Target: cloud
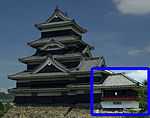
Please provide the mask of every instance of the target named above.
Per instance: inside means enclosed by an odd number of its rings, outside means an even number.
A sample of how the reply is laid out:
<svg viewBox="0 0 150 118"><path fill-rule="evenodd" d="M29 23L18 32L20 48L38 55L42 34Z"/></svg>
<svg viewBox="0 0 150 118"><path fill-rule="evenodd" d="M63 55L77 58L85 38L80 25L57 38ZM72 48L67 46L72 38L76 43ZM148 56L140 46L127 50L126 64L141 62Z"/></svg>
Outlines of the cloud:
<svg viewBox="0 0 150 118"><path fill-rule="evenodd" d="M150 14L150 0L113 0L113 1L117 8L119 12L123 14L136 15L143 15Z"/></svg>
<svg viewBox="0 0 150 118"><path fill-rule="evenodd" d="M4 88L0 88L0 92L8 93L8 89Z"/></svg>
<svg viewBox="0 0 150 118"><path fill-rule="evenodd" d="M128 55L135 56L136 56L143 53L145 51L141 50L135 49L134 50L130 50L128 51Z"/></svg>
<svg viewBox="0 0 150 118"><path fill-rule="evenodd" d="M113 72L118 73L123 73L129 77L133 79L142 83L144 80L147 80L147 70L136 70L130 71L132 70L113 70Z"/></svg>
<svg viewBox="0 0 150 118"><path fill-rule="evenodd" d="M150 53L150 46L148 46L144 48L145 51L149 53Z"/></svg>
<svg viewBox="0 0 150 118"><path fill-rule="evenodd" d="M138 56L144 54L149 54L150 52L150 46L146 46L148 47L144 47L143 49L133 49L128 51L128 55L133 56Z"/></svg>
<svg viewBox="0 0 150 118"><path fill-rule="evenodd" d="M133 71L126 74L128 76L140 82L144 82L142 81L147 80L147 71L143 70L136 70L138 71Z"/></svg>

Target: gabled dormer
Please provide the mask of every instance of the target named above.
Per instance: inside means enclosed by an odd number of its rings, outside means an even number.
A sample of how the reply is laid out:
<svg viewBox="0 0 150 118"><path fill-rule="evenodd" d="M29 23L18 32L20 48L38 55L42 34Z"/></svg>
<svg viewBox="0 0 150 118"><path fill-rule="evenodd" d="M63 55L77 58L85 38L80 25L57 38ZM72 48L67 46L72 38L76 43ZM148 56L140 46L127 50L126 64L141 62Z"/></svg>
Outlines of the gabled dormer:
<svg viewBox="0 0 150 118"><path fill-rule="evenodd" d="M33 72L34 74L37 73L41 73L56 72L68 72L70 71L61 64L54 59L52 58L54 57L48 57L45 62L39 65Z"/></svg>
<svg viewBox="0 0 150 118"><path fill-rule="evenodd" d="M82 52L82 54L86 57L92 57L91 48L88 46L86 46Z"/></svg>
<svg viewBox="0 0 150 118"><path fill-rule="evenodd" d="M48 51L55 50L59 50L65 48L65 46L60 42L53 39L51 40L50 41L50 42L41 47L40 46L40 50Z"/></svg>

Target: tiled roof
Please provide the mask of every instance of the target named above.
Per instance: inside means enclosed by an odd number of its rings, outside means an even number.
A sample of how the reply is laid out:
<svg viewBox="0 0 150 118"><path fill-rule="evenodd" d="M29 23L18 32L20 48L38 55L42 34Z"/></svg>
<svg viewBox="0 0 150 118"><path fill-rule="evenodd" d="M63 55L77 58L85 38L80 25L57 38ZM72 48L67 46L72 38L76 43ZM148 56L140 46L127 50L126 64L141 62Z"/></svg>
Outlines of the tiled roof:
<svg viewBox="0 0 150 118"><path fill-rule="evenodd" d="M31 56L27 57L19 58L19 61L27 63L25 62L31 62L44 60L48 57L46 56Z"/></svg>
<svg viewBox="0 0 150 118"><path fill-rule="evenodd" d="M36 40L30 42L27 44L32 46L36 45L34 46L48 43L52 40L57 40L55 41L65 42L70 41L68 42L72 41L76 42L79 41L79 37L75 36L60 36L62 37L58 37L44 38L40 38Z"/></svg>
<svg viewBox="0 0 150 118"><path fill-rule="evenodd" d="M43 77L43 78L56 77L60 77L67 76L70 74L62 72L47 73L37 73L35 74L31 72L22 71L24 72L21 72L11 75L8 76L9 79L20 79L27 78L25 79L36 78L37 79Z"/></svg>
<svg viewBox="0 0 150 118"><path fill-rule="evenodd" d="M46 60L45 59L49 56L31 56L27 57L19 58L19 62L20 61L24 63L33 62L37 61L35 62L40 61ZM80 58L83 56L79 53L71 53L71 54L57 55L53 55L53 58L58 59L64 59L68 58L72 59L78 57L76 58Z"/></svg>
<svg viewBox="0 0 150 118"><path fill-rule="evenodd" d="M61 22L62 26L63 25L66 23L68 23L74 26L82 32L85 33L87 30L83 28L75 22L76 21L72 19L61 10L57 8L56 8L53 13L45 22L38 24L35 25L37 28L41 30L41 28L42 28L46 25L50 25L48 26L54 25L56 28L56 25L59 26Z"/></svg>
<svg viewBox="0 0 150 118"><path fill-rule="evenodd" d="M49 28L50 29L51 27L51 31L61 30L60 29L60 28L67 29L75 29L81 33L86 33L87 31L87 30L83 28L74 21L73 20L71 21L64 21L56 22L52 23L54 22L50 23L46 23L36 24L35 27L36 27L40 30L43 30Z"/></svg>
<svg viewBox="0 0 150 118"><path fill-rule="evenodd" d="M43 76L41 77L59 76L59 75L61 76L65 76L69 74L71 72L90 72L90 69L94 66L101 66L103 62L102 62L101 58L97 57L95 58L83 59L81 62L78 66L78 67L75 68L68 71L69 72L65 72L57 73L59 72L55 73L57 72L51 73L39 73L27 72L23 72L12 75L9 76L10 80L12 78L20 78L18 77L22 78L26 78L27 76L27 78L31 77L35 78L33 77L39 77ZM63 65L59 63L54 59L57 63L56 64L58 68L60 68L64 69L65 67Z"/></svg>
<svg viewBox="0 0 150 118"><path fill-rule="evenodd" d="M101 66L101 62L100 58L94 58L92 59L82 60L80 66L79 67L79 71L90 71L91 68L95 66Z"/></svg>
<svg viewBox="0 0 150 118"><path fill-rule="evenodd" d="M107 77L104 81L102 85L103 86L128 86L137 85L138 83L138 82L128 77L123 75L124 74L119 73L117 74L113 74Z"/></svg>

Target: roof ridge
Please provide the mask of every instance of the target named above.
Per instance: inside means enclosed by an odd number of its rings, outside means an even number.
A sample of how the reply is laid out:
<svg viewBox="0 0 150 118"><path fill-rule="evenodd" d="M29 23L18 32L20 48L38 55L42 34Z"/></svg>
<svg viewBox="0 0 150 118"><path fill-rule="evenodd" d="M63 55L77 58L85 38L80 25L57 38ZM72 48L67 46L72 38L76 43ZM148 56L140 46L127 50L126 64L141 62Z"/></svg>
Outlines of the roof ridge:
<svg viewBox="0 0 150 118"><path fill-rule="evenodd" d="M120 74L122 75L128 79L129 80L137 84L139 83L141 83L132 78L122 73Z"/></svg>

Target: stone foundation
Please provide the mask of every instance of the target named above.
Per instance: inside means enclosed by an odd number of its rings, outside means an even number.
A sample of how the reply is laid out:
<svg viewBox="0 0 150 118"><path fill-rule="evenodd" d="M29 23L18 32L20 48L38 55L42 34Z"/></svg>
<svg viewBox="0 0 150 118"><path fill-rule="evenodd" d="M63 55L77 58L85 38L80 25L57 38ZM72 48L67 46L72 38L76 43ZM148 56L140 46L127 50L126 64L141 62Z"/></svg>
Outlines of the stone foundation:
<svg viewBox="0 0 150 118"><path fill-rule="evenodd" d="M61 106L62 107L58 106L54 106L52 107L46 106L48 107L41 107L43 106L39 107L28 106L20 107L22 106L18 106L14 107L8 111L3 118L90 118L89 110L87 109L83 109L75 108L64 106L65 107Z"/></svg>

